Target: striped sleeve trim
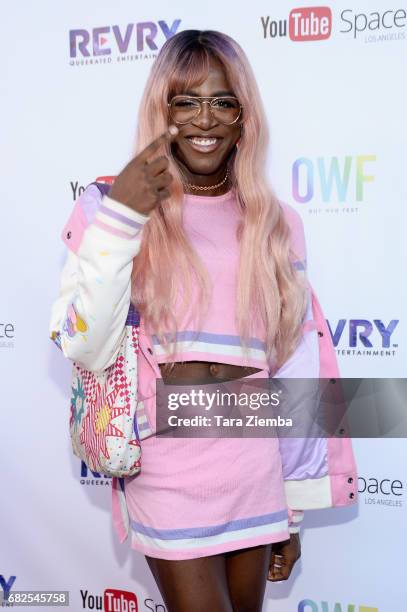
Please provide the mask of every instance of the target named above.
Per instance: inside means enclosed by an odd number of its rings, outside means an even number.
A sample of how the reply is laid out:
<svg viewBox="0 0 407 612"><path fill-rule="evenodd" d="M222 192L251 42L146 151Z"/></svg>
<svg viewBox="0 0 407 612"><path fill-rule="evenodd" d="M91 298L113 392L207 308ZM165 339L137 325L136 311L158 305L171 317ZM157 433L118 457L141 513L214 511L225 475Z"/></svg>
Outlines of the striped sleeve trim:
<svg viewBox="0 0 407 612"><path fill-rule="evenodd" d="M302 327L302 333L304 334L313 330L317 330L317 321L313 318L314 314L312 304L312 292L308 287L308 303L307 310L304 316Z"/></svg>
<svg viewBox="0 0 407 612"><path fill-rule="evenodd" d="M295 270L303 276L306 276L307 270L307 261L305 260L300 260L296 259L298 260L293 260L292 259L291 264Z"/></svg>
<svg viewBox="0 0 407 612"><path fill-rule="evenodd" d="M131 239L137 236L150 217L140 213L106 195L102 199L101 205L98 209L93 222L96 226L110 233L123 238Z"/></svg>
<svg viewBox="0 0 407 612"><path fill-rule="evenodd" d="M306 270L307 264L306 260L293 260L292 263L293 267L298 270Z"/></svg>
<svg viewBox="0 0 407 612"><path fill-rule="evenodd" d="M304 511L300 510L291 510L291 508L289 514L290 516L288 529L289 533L297 533L301 530L300 529L304 516Z"/></svg>

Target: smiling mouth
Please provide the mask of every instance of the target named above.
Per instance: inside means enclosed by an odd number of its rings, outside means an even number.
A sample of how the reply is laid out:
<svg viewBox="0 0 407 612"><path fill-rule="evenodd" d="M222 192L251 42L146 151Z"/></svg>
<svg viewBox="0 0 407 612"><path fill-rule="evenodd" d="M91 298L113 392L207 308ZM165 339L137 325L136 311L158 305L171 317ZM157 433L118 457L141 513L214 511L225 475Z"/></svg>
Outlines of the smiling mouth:
<svg viewBox="0 0 407 612"><path fill-rule="evenodd" d="M219 137L209 137L188 136L186 139L191 147L192 148L197 151L206 153L211 152L217 149L223 139Z"/></svg>

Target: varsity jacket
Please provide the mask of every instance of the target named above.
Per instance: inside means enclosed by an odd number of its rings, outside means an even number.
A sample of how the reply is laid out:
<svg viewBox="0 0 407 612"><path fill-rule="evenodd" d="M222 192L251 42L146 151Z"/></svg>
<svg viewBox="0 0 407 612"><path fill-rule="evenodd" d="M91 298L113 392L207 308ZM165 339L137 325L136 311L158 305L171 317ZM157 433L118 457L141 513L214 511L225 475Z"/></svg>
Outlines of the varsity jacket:
<svg viewBox="0 0 407 612"><path fill-rule="evenodd" d="M114 363L130 317L133 323L138 314L130 303L132 260L139 252L144 226L150 218L107 196L110 184L95 182L88 185L77 200L62 233L62 238L67 248L67 258L61 273L59 294L52 306L49 335L66 357L81 367L94 372L103 371ZM342 428L343 437L295 438L280 438L279 442L289 519L289 533L299 532L304 510L345 506L358 502L357 471L351 440L346 434L346 428ZM287 377L304 378L316 377L330 379L335 382L340 376L332 338L320 304L308 278L309 302L308 314L303 323L303 333L301 341L294 353L273 376L279 378ZM290 228L291 248L296 257L292 262L296 269L306 271L306 251L304 229L301 217L292 206L280 201ZM114 526L122 542L129 534L129 519L126 507L123 478L112 477L112 509ZM155 384L155 379L161 375L147 334L140 336L139 348L150 367L143 367L144 387Z"/></svg>

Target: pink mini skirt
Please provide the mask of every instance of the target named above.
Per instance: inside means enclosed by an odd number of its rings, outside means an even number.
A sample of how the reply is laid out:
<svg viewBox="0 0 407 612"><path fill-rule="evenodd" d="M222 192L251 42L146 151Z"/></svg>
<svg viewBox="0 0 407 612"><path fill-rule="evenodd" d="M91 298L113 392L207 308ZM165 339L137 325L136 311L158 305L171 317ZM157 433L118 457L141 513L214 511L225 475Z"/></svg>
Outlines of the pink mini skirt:
<svg viewBox="0 0 407 612"><path fill-rule="evenodd" d="M288 539L288 515L278 438L212 438L168 438L155 436L155 394L139 404L137 417L141 434L142 468L137 475L123 479L125 498L130 524L132 548L148 556L171 560L191 559ZM239 380L269 377L269 370L263 370ZM147 436L143 438L143 426L154 424Z"/></svg>

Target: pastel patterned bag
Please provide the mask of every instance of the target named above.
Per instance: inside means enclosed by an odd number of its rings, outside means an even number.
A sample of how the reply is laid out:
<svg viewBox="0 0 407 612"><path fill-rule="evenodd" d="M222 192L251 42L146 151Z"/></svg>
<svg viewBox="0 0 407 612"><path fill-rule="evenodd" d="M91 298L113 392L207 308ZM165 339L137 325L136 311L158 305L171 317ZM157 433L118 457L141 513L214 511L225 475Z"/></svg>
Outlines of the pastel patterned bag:
<svg viewBox="0 0 407 612"><path fill-rule="evenodd" d="M80 367L77 363L73 362L70 422L70 434L74 454L83 461L91 470L108 476L125 477L137 474L141 468L141 448L136 416L137 400L137 363L139 327L139 317L132 304L127 317L124 336L115 361L111 366L100 372L93 372Z"/></svg>

